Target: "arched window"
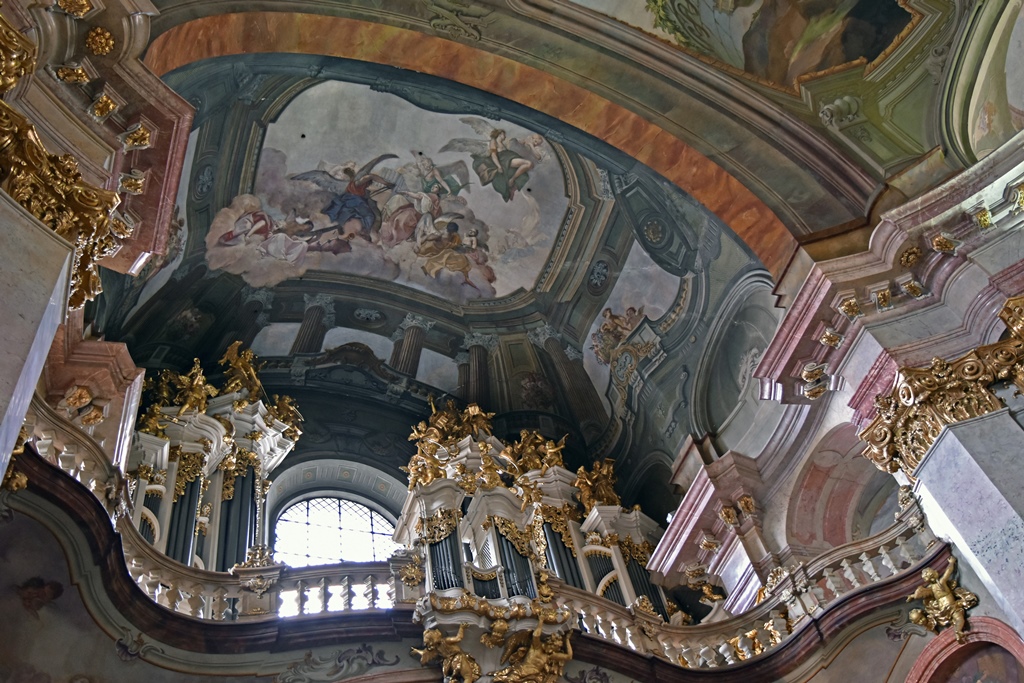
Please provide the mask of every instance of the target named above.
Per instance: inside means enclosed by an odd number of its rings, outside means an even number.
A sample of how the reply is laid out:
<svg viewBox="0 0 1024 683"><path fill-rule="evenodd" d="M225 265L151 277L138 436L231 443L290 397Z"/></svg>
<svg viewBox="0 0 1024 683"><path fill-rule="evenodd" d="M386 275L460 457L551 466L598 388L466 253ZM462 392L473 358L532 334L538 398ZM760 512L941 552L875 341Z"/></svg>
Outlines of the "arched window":
<svg viewBox="0 0 1024 683"><path fill-rule="evenodd" d="M275 561L293 567L301 567L342 562L362 562L385 561L401 547L392 541L394 526L381 514L359 503L335 497L321 497L301 501L285 509L275 524Z"/></svg>

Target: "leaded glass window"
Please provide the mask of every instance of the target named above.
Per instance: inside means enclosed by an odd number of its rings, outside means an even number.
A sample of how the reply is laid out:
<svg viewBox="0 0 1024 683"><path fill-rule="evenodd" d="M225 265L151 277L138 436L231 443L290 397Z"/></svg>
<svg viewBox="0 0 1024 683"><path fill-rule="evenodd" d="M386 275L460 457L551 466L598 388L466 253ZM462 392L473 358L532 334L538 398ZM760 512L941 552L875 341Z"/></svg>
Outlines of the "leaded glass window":
<svg viewBox="0 0 1024 683"><path fill-rule="evenodd" d="M344 562L362 562L385 561L400 547L391 540L395 527L381 514L359 503L339 498L325 497L305 500L290 506L278 518L275 529L275 561L293 567L300 567Z"/></svg>

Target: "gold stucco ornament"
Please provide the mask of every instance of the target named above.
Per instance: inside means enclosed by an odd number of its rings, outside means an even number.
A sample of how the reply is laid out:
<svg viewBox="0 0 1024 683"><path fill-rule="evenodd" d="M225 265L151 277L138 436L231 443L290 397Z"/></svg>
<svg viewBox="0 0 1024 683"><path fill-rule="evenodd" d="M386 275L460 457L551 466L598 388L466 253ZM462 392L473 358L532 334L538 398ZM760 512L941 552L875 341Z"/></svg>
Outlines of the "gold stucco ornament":
<svg viewBox="0 0 1024 683"><path fill-rule="evenodd" d="M595 463L588 473L582 465L577 471L577 477L573 484L579 491L578 498L584 509L586 515L597 505L620 505L621 501L614 488L616 481L614 470L614 460L606 458Z"/></svg>
<svg viewBox="0 0 1024 683"><path fill-rule="evenodd" d="M968 629L966 611L978 605L978 596L959 586L952 576L956 567L956 559L951 556L948 561L947 569L941 576L934 569L928 568L924 569L921 575L924 585L918 587L914 593L906 598L908 602L919 599L923 601L923 609L915 609L910 612L909 618L913 623L923 626L933 632L937 632L939 626L953 628L958 642L962 644L965 640L965 633Z"/></svg>
<svg viewBox="0 0 1024 683"><path fill-rule="evenodd" d="M440 658L445 681L453 683L474 683L482 674L480 666L471 655L463 651L460 644L464 637L467 624L463 623L459 628L457 635L445 637L437 628L424 631L424 645L422 649L411 648L412 654L419 657L422 666Z"/></svg>
<svg viewBox="0 0 1024 683"><path fill-rule="evenodd" d="M519 631L508 638L500 661L507 666L492 673L494 683L557 683L564 672L565 665L572 657L570 638L571 631L543 637L543 621L532 631Z"/></svg>

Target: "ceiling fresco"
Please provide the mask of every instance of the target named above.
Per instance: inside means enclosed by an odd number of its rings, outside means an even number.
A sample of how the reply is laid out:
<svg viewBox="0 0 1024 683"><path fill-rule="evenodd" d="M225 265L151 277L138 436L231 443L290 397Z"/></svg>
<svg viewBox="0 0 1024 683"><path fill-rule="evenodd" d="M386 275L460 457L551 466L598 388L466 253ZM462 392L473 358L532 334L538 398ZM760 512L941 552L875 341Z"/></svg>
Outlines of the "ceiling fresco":
<svg viewBox="0 0 1024 683"><path fill-rule="evenodd" d="M107 272L95 317L95 332L126 343L137 364L149 368L185 368L195 357L214 368L226 345L244 336L272 370L274 390L298 397L307 420L307 435L292 462L337 453L398 476L408 427L424 409L425 396L463 395L467 338L490 337L488 409L510 416L509 430L538 425L572 435L573 458L615 451L623 468L623 493L632 500L650 496L653 514L663 517L675 500L665 474L680 443L690 431L696 406L711 399L693 394L715 317L733 305L735 283L764 269L723 221L651 169L571 126L499 97L441 79L363 62L292 55L255 55L206 60L170 74L165 80L198 109L177 199L178 218L173 249L135 280ZM430 321L414 372L397 372L390 366L408 314ZM296 349L308 302L319 297L332 303L319 348ZM332 349L351 347L358 362L332 364Z"/></svg>
<svg viewBox="0 0 1024 683"><path fill-rule="evenodd" d="M214 219L205 240L209 267L239 275L252 287L272 286L313 271L343 273L393 281L457 302L498 297L532 287L550 251L553 237L567 208L564 176L555 152L542 135L510 123L426 111L393 94L376 92L366 85L329 81L307 90L295 98L266 132L253 193L237 195Z"/></svg>
<svg viewBox="0 0 1024 683"><path fill-rule="evenodd" d="M860 60L870 62L879 57L912 20L911 14L895 0L825 0L814 2L803 0L647 0L644 13L640 3L619 3L608 0L573 0L580 4L674 42L685 48L775 85L793 86L801 76Z"/></svg>

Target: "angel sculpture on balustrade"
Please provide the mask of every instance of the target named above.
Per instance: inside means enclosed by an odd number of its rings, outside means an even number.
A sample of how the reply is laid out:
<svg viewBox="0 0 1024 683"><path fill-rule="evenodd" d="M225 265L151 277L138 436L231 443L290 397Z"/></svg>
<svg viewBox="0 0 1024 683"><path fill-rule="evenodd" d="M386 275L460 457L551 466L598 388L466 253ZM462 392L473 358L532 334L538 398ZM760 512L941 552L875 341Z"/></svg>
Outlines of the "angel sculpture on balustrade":
<svg viewBox="0 0 1024 683"><path fill-rule="evenodd" d="M258 400L263 391L262 384L257 374L266 363L258 363L254 352L250 349L240 349L242 341L236 341L228 347L218 364L225 367L225 376L226 382L221 390L221 394L231 394L246 389L248 397L235 400L232 407L237 411Z"/></svg>
<svg viewBox="0 0 1024 683"><path fill-rule="evenodd" d="M937 626L953 627L957 641L961 643L965 642L965 633L968 629L965 612L979 604L977 595L959 586L952 576L956 567L956 558L951 556L948 560L947 569L941 576L933 569L927 568L923 570L921 575L925 585L918 587L914 593L907 597L907 602L919 599L924 602L924 609L915 609L910 612L909 618L913 623L923 626L933 632L937 632Z"/></svg>
<svg viewBox="0 0 1024 683"><path fill-rule="evenodd" d="M460 644L464 637L467 624L462 623L456 636L445 637L439 629L429 629L423 632L424 645L423 649L411 648L411 652L420 658L421 665L425 665L441 657L442 669L445 681L453 683L475 683L482 674L480 666L471 655L463 651Z"/></svg>
<svg viewBox="0 0 1024 683"><path fill-rule="evenodd" d="M615 491L614 487L617 480L614 473L613 459L606 458L600 461L595 462L590 473L582 466L577 469L577 477L573 484L579 491L577 497L584 509L586 515L597 505L621 505L621 500Z"/></svg>
<svg viewBox="0 0 1024 683"><path fill-rule="evenodd" d="M571 660L573 655L570 639L571 631L560 634L553 634L544 638L543 633L543 621L532 631L520 631L508 637L501 661L506 666L492 674L494 683L557 683L562 677L566 663Z"/></svg>

